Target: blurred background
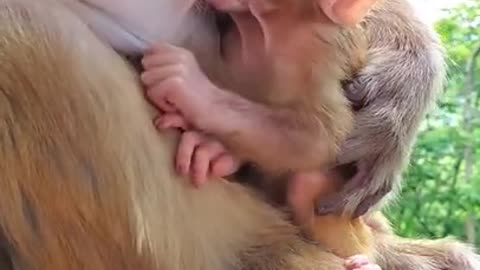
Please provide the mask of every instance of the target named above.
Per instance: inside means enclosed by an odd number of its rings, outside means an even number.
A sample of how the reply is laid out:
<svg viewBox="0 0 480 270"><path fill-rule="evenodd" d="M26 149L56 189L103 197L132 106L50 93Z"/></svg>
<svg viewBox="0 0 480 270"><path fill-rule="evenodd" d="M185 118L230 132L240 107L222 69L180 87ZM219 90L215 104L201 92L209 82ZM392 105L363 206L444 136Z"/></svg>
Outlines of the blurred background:
<svg viewBox="0 0 480 270"><path fill-rule="evenodd" d="M480 247L480 0L412 0L419 12L428 22L433 23L441 38L447 55L448 73L448 82L438 104L424 122L409 167L404 176L405 180L401 195L395 204L390 207L387 212L398 234L403 236L436 238L451 235Z"/></svg>

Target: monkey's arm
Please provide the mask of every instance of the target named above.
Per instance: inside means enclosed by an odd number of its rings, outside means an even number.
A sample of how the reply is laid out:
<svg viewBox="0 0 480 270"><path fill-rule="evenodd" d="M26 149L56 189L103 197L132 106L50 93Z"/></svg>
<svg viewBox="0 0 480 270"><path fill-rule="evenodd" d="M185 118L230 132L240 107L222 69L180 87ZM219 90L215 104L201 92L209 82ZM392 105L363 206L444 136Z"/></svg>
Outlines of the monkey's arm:
<svg viewBox="0 0 480 270"><path fill-rule="evenodd" d="M209 95L212 99L209 106L204 107L207 114L200 114L194 124L200 129L219 138L231 151L242 159L256 162L263 170L272 171L299 170L317 168L332 160L336 150L334 141L319 118L308 115L304 108L291 106L280 107L268 106L248 100L236 94L216 88L213 95Z"/></svg>
<svg viewBox="0 0 480 270"><path fill-rule="evenodd" d="M338 160L339 164L355 163L358 172L351 178L342 191L333 198L320 202L317 209L319 214L331 213L337 210L344 210L357 216L362 215L400 184L400 176L415 140L419 124L424 117L430 104L434 101L442 85L444 77L444 66L442 52L434 36L426 26L412 18L403 18L412 25L405 26L404 41L400 37L396 40L399 44L380 45L376 48L369 51L368 63L347 89L347 95L357 109L355 114L353 131L342 148ZM370 33L372 41L382 43L386 38L381 37L383 29L374 25L384 25L387 30L392 19L385 16L372 19Z"/></svg>
<svg viewBox="0 0 480 270"><path fill-rule="evenodd" d="M255 162L263 169L270 172L284 172L290 170L317 169L334 158L341 135L347 124L333 124L344 113L350 116L347 106L339 106L346 110L339 110L331 105L341 103L344 99L340 91L332 91L324 101L325 95L318 97L313 94L306 95L280 105L266 104L249 100L235 93L221 89L212 83L200 69L193 54L181 48L165 44L157 44L143 60L145 71L142 75L142 80L147 88L147 97L163 111L170 111L172 106L195 128L221 140L230 151L241 159ZM321 100L322 107L314 104L313 98Z"/></svg>

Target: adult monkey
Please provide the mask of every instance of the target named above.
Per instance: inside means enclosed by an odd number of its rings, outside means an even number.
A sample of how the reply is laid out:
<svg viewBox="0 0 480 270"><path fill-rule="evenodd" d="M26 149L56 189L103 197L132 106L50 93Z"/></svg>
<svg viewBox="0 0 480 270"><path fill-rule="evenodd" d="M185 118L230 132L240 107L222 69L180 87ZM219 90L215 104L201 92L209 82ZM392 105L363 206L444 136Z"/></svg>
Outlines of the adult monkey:
<svg viewBox="0 0 480 270"><path fill-rule="evenodd" d="M223 182L213 183L201 192L195 191L174 177L170 162L174 138L166 135L160 137L150 124L151 118L148 106L141 95L136 75L120 57L96 38L79 19L55 1L1 0L0 5L0 87L1 163L2 179L0 183L0 224L9 255L16 269L190 269L343 269L342 260L302 240L296 235L296 229L283 219L280 213L263 203L243 187ZM416 259L415 264L400 268L393 263L389 269L429 269L430 265L445 266L432 255L444 256L443 249ZM399 252L418 245L425 252L430 250L417 244L399 242L390 237L383 243L385 254Z"/></svg>

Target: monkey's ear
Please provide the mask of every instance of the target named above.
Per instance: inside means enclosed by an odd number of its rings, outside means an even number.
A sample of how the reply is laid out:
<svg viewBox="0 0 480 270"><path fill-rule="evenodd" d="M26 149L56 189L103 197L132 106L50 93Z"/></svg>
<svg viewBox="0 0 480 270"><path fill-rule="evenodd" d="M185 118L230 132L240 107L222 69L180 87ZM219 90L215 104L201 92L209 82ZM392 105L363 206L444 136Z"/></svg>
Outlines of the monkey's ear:
<svg viewBox="0 0 480 270"><path fill-rule="evenodd" d="M346 26L352 26L360 22L367 14L373 6L378 0L317 0L324 13L335 23L339 25Z"/></svg>

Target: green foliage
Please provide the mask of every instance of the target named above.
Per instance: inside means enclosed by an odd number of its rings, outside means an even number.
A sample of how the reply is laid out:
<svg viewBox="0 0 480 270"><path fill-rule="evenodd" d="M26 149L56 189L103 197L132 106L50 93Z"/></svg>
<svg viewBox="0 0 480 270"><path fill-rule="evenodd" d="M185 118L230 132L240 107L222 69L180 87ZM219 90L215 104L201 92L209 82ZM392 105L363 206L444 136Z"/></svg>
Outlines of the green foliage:
<svg viewBox="0 0 480 270"><path fill-rule="evenodd" d="M472 129L466 129L465 120L465 102L469 101L465 94L468 64L472 59L473 52L480 46L480 0L467 1L455 8L447 11L446 18L437 23L436 27L445 48L449 73L446 89L437 107L422 124L422 131L417 141L410 165L404 175L405 180L403 190L396 204L389 209L388 214L398 233L403 236L414 237L419 236L433 238L452 235L465 240L467 236L465 230L466 221L471 219L476 226L475 244L480 245L480 168L479 164L480 156L480 68L473 71L476 78L474 86L471 102L473 108ZM465 149L472 149L474 158L465 160ZM472 163L472 171L466 176L466 162ZM480 67L480 58L476 59L477 67Z"/></svg>

